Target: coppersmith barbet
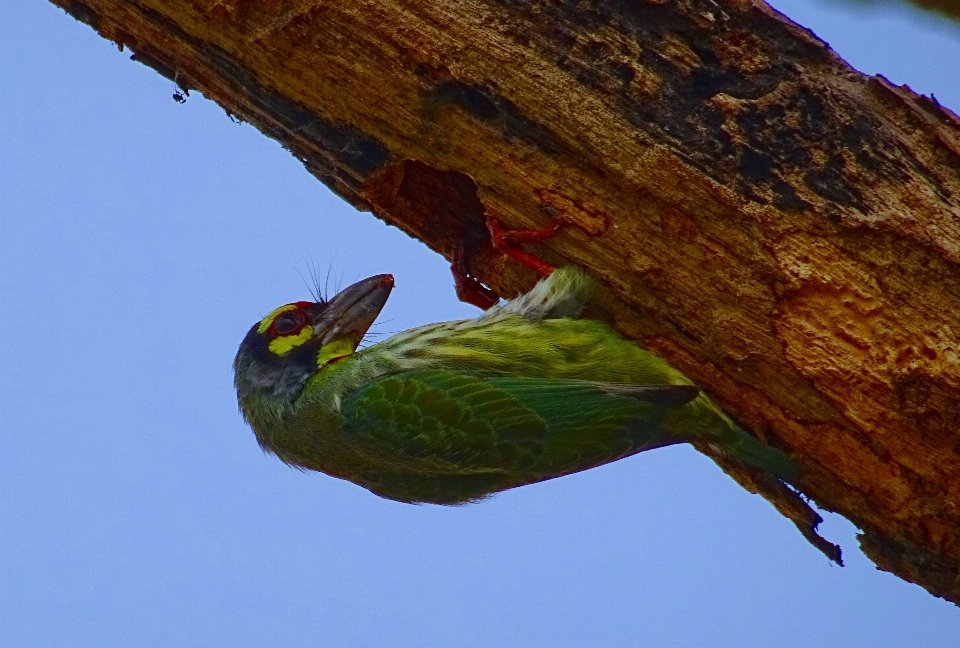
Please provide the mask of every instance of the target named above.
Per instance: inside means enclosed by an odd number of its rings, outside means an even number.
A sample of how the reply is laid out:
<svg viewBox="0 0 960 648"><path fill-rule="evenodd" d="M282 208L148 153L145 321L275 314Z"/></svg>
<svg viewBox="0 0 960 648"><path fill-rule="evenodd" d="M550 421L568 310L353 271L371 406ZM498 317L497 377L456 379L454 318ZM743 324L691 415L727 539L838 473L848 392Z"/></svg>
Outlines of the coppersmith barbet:
<svg viewBox="0 0 960 648"><path fill-rule="evenodd" d="M741 429L679 371L599 321L577 318L590 292L590 278L578 268L568 267L555 271L520 298L494 306L476 318L414 328L357 351L358 346L394 287L392 275L378 275L352 285L328 301L291 303L276 309L249 330L235 358L235 381L240 408L262 447L289 464L352 481L383 497L400 501L459 505L499 491L580 471L654 448L691 441L705 442L725 454L791 483L799 476L799 467L782 451L766 446Z"/></svg>

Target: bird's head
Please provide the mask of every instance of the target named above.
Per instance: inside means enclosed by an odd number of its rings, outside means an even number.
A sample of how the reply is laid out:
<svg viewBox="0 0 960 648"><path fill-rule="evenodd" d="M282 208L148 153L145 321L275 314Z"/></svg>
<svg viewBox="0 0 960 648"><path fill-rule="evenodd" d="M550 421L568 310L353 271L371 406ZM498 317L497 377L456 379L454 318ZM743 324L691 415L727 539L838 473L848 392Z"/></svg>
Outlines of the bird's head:
<svg viewBox="0 0 960 648"><path fill-rule="evenodd" d="M384 274L371 277L351 285L327 301L312 302L302 301L284 305L274 310L251 328L241 344L234 362L235 380L238 396L261 395L292 402L297 398L309 378L325 367L354 353L367 331L379 314L394 285L393 275Z"/></svg>

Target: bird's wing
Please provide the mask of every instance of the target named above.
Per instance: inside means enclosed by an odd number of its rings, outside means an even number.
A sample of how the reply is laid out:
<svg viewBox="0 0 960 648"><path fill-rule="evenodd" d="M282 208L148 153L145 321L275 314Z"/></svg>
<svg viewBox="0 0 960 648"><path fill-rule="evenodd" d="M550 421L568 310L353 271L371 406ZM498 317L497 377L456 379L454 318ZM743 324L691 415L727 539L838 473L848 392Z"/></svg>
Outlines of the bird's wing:
<svg viewBox="0 0 960 648"><path fill-rule="evenodd" d="M419 370L382 376L347 396L341 406L346 433L358 443L381 452L387 452L457 470L516 470L562 474L594 466L641 450L686 440L673 438L657 424L666 410L685 404L698 395L698 388L685 385L639 386L616 385L587 381L531 378L477 377L460 371Z"/></svg>
<svg viewBox="0 0 960 648"><path fill-rule="evenodd" d="M532 399L542 395L557 396L567 395L573 397L591 395L614 395L626 397L653 405L667 408L678 407L686 404L699 396L702 391L694 385L637 385L570 379L517 378L510 377L493 377L486 380L491 383L518 395L526 395Z"/></svg>

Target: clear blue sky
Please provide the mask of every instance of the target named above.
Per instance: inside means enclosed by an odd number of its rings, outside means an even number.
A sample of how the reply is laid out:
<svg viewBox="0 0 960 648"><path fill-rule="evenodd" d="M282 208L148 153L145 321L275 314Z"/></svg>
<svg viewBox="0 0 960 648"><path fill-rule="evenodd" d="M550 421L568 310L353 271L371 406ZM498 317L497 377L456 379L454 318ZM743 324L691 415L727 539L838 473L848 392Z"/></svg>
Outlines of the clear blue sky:
<svg viewBox="0 0 960 648"><path fill-rule="evenodd" d="M261 452L237 412L230 363L248 326L276 305L304 297L304 257L343 275L345 282L383 271L397 275L397 286L377 330L384 333L477 312L455 300L446 263L416 241L339 201L280 146L196 94L183 106L171 100L172 84L42 0L15 0L0 6L0 303L4 331L0 345L0 644L6 647L201 646L449 647L544 646L941 648L960 644L960 609L877 570L859 552L851 524L828 514L823 533L844 546L848 567L834 568L764 501L741 490L705 458L685 446L659 450L573 476L508 492L463 509L401 505L323 475L297 472ZM881 73L960 110L960 30L904 10L879 10L798 0L774 4L816 32L860 70Z"/></svg>

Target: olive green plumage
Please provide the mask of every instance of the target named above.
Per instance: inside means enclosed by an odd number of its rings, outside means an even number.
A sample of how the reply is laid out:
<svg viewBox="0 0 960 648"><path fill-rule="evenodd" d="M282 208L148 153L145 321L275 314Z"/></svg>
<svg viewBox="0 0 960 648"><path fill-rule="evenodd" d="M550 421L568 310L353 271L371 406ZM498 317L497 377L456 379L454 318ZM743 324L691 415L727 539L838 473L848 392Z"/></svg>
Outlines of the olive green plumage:
<svg viewBox="0 0 960 648"><path fill-rule="evenodd" d="M522 297L492 308L476 319L435 324L407 331L353 353L392 289L392 278L381 275L353 285L328 302L283 306L250 330L234 362L240 407L262 446L290 464L352 481L382 496L400 501L454 504L478 499L494 492L583 470L649 449L688 441L703 441L733 457L789 482L799 477L798 467L782 452L764 445L742 430L680 372L599 321L576 318L588 295L590 282L578 268L561 268ZM294 335L298 343L280 355L269 348L285 349Z"/></svg>

